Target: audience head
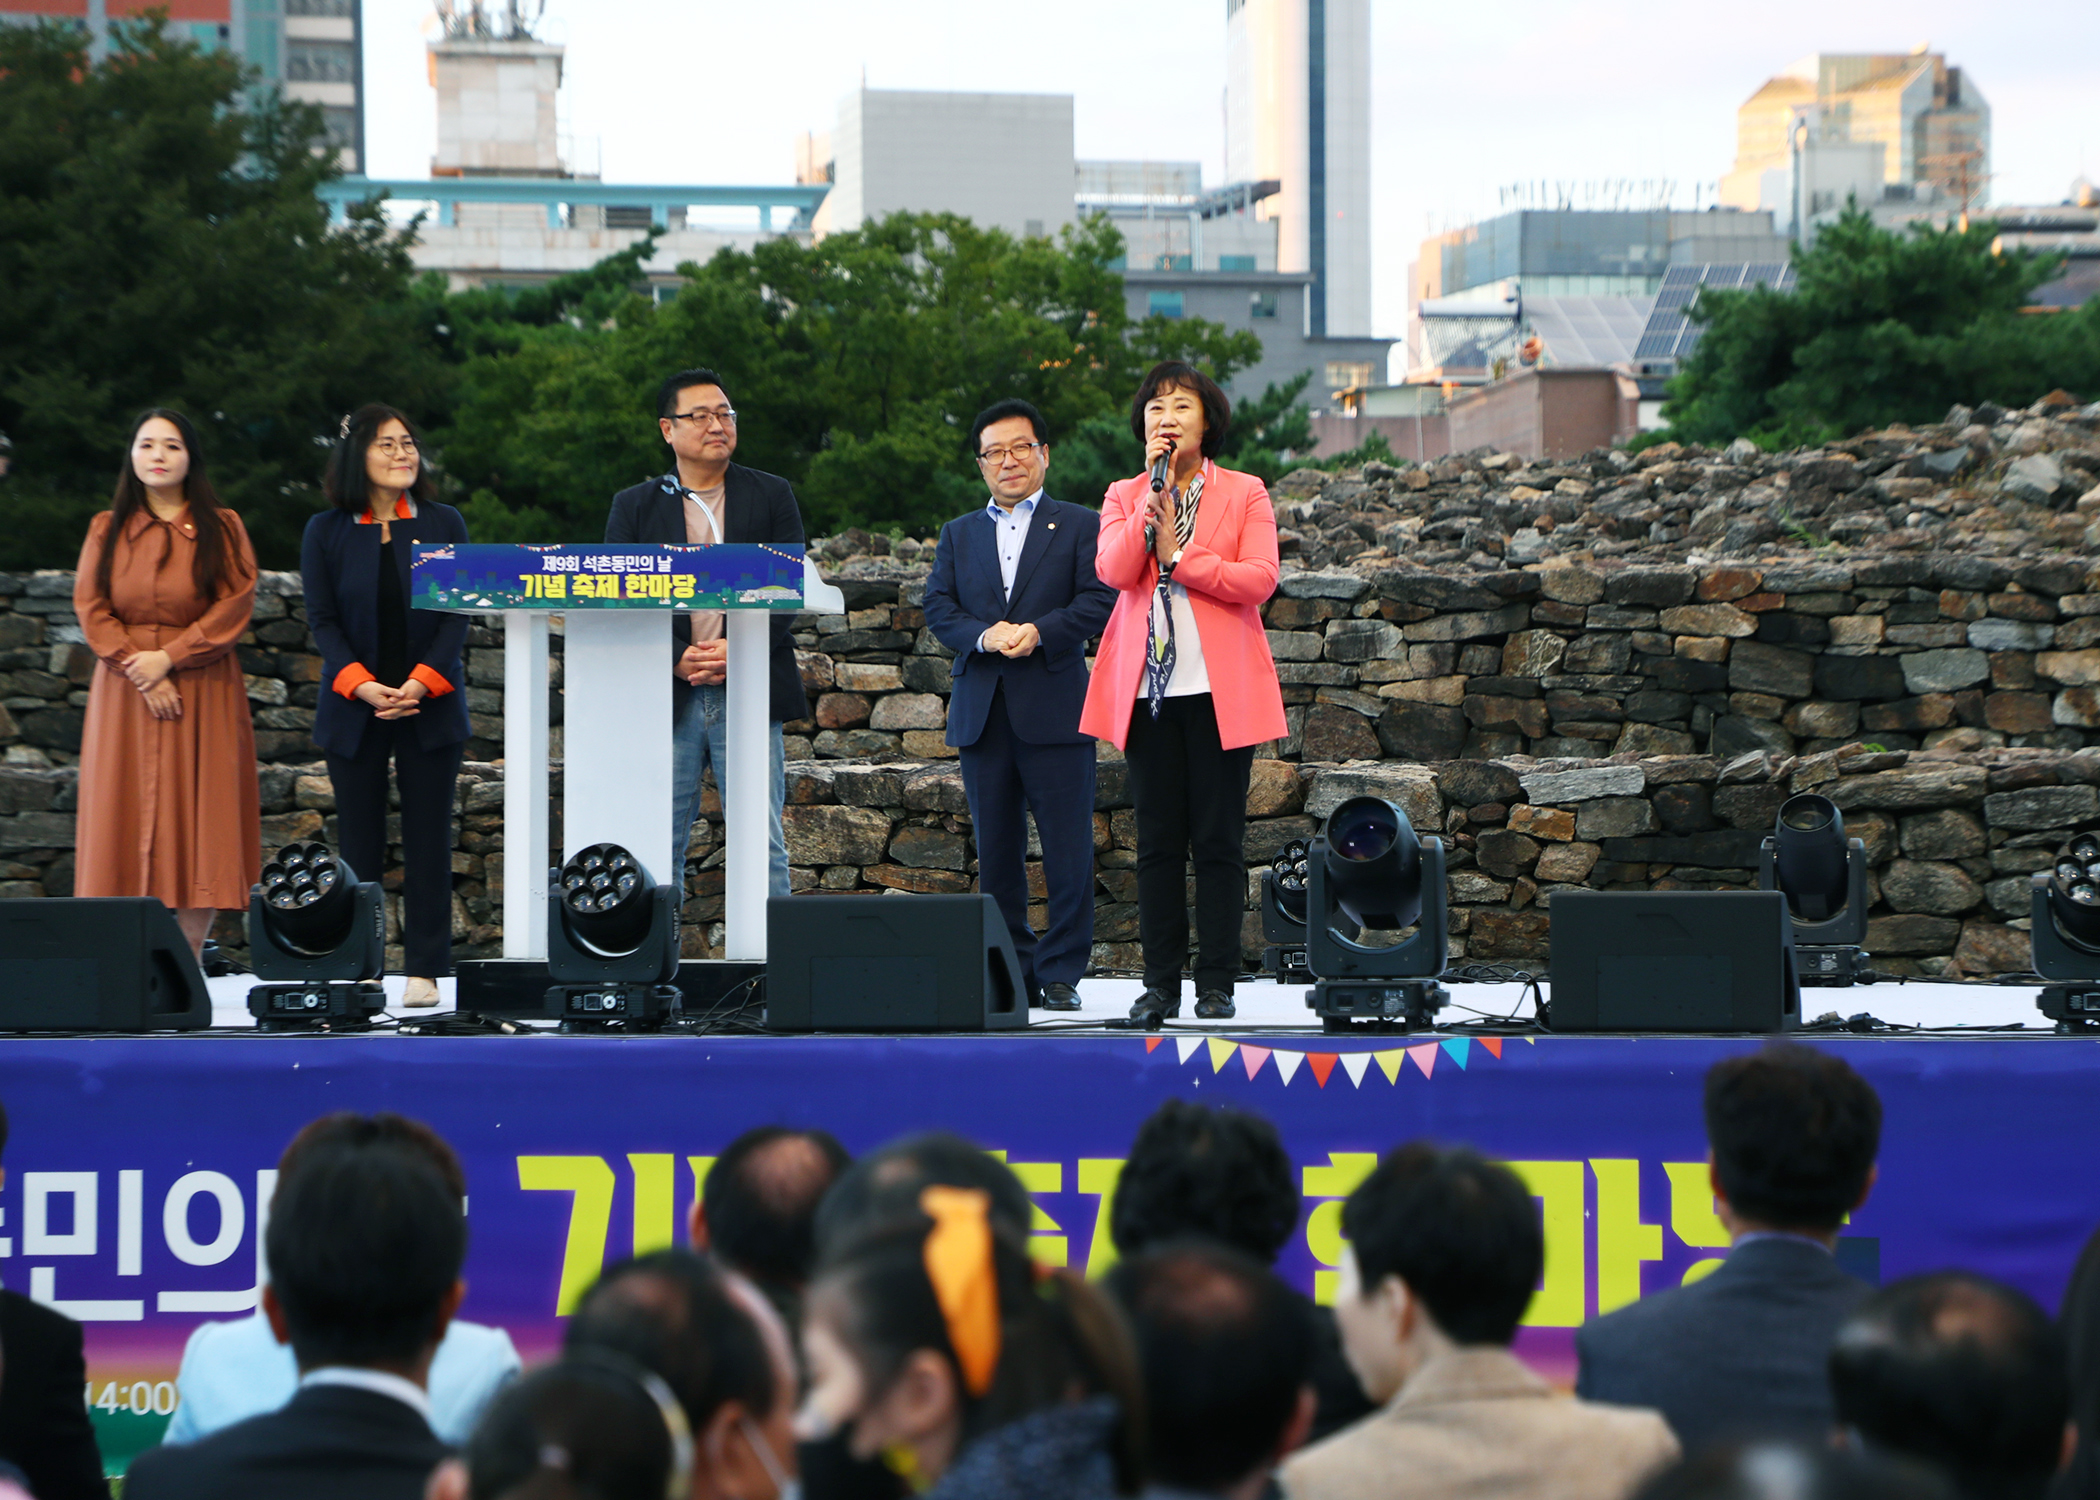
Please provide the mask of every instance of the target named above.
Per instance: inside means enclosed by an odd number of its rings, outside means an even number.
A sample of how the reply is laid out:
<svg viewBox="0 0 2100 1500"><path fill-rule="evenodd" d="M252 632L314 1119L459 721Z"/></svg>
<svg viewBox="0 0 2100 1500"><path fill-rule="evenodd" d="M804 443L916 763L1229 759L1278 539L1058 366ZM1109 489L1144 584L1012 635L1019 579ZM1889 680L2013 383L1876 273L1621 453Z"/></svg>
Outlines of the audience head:
<svg viewBox="0 0 2100 1500"><path fill-rule="evenodd" d="M797 1291L807 1283L815 1260L815 1221L818 1204L851 1160L837 1140L826 1132L770 1126L744 1132L723 1151L709 1172L692 1217L692 1243L707 1248L723 1262L767 1290Z"/></svg>
<svg viewBox="0 0 2100 1500"><path fill-rule="evenodd" d="M1709 1448L1655 1476L1635 1494L1635 1500L1954 1500L1954 1492L1942 1477L1921 1466L1879 1455L1795 1443L1761 1442Z"/></svg>
<svg viewBox="0 0 2100 1500"><path fill-rule="evenodd" d="M1272 1263L1297 1226L1300 1206L1292 1165L1274 1126L1262 1117L1232 1109L1212 1109L1170 1098L1141 1125L1117 1183L1111 1210L1110 1233L1118 1252L1126 1256L1158 1243L1198 1235L1235 1247L1265 1263Z"/></svg>
<svg viewBox="0 0 2100 1500"><path fill-rule="evenodd" d="M682 1409L660 1377L617 1356L593 1351L534 1370L506 1386L489 1405L459 1461L448 1462L431 1485L431 1500L661 1500L690 1493L694 1448Z"/></svg>
<svg viewBox="0 0 2100 1500"><path fill-rule="evenodd" d="M1318 1404L1310 1380L1317 1340L1310 1304L1261 1262L1229 1246L1193 1240L1149 1249L1116 1265L1106 1283L1130 1321L1142 1369L1149 1422L1148 1467L1154 1481L1180 1491L1217 1494L1260 1489L1270 1471L1307 1437Z"/></svg>
<svg viewBox="0 0 2100 1500"><path fill-rule="evenodd" d="M269 1281L263 1298L274 1329L291 1345L302 1370L339 1365L386 1368L420 1380L465 1290L459 1279L466 1247L466 1226L456 1157L429 1129L396 1116L331 1115L310 1125L295 1138L281 1162L264 1242Z"/></svg>
<svg viewBox="0 0 2100 1500"><path fill-rule="evenodd" d="M2066 1345L2068 1382L2071 1395L2071 1418L2078 1432L2077 1445L2059 1493L2065 1496L2100 1497L2100 1232L2096 1232L2086 1243L2073 1272L2062 1303L2058 1324Z"/></svg>
<svg viewBox="0 0 2100 1500"><path fill-rule="evenodd" d="M747 1281L688 1250L657 1251L613 1266L582 1300L570 1320L564 1343L565 1358L617 1355L660 1378L676 1397L693 1440L693 1495L731 1497L735 1500L776 1500L789 1488L794 1471L793 1408L796 1379L786 1329L769 1303Z"/></svg>
<svg viewBox="0 0 2100 1500"><path fill-rule="evenodd" d="M981 1190L987 1194L993 1224L1024 1240L1029 1233L1034 1208L1028 1194L1008 1166L968 1141L950 1132L933 1131L898 1139L852 1162L818 1207L815 1235L820 1259L835 1246L872 1224L902 1220L919 1213L922 1190L932 1185Z"/></svg>
<svg viewBox="0 0 2100 1500"><path fill-rule="evenodd" d="M2014 1288L1966 1272L1944 1272L1901 1280L1875 1293L1840 1327L1828 1362L1839 1429L1869 1449L1907 1456L1941 1467L1965 1496L2040 1496L2065 1456L2070 1397L2063 1338L2035 1301Z"/></svg>
<svg viewBox="0 0 2100 1500"><path fill-rule="evenodd" d="M1829 1235L1863 1202L1873 1180L1882 1122L1881 1103L1871 1086L1841 1057L1801 1045L1786 1042L1725 1059L1707 1072L1704 1103L1715 1191L1731 1229L1757 1228Z"/></svg>
<svg viewBox="0 0 2100 1500"><path fill-rule="evenodd" d="M881 1221L864 1221L842 1241L828 1244L807 1299L803 1334L810 1386L797 1431L808 1442L844 1432L849 1453L862 1461L881 1454L914 1483L933 1484L972 1440L1037 1412L1097 1396L1113 1397L1119 1410L1110 1442L1121 1489L1133 1492L1140 1478L1137 1447L1143 1427L1142 1390L1128 1331L1107 1298L1077 1277L1033 1264L1022 1236L994 1218L989 1190L934 1184L921 1189L916 1206Z"/></svg>
<svg viewBox="0 0 2100 1500"><path fill-rule="evenodd" d="M1470 1149L1413 1142L1389 1153L1343 1205L1342 1226L1346 1238L1336 1309L1345 1354L1370 1400L1381 1404L1390 1399L1422 1364L1452 1346L1509 1344L1541 1278L1544 1251L1542 1227L1530 1191L1513 1172Z"/></svg>

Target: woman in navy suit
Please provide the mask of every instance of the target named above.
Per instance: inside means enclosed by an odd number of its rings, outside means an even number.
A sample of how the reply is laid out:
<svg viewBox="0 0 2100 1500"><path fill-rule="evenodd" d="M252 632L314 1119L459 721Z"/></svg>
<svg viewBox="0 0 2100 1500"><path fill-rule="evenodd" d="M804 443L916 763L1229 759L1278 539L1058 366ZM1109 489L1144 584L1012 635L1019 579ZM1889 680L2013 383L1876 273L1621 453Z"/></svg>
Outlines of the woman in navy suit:
<svg viewBox="0 0 2100 1500"><path fill-rule="evenodd" d="M436 983L450 961L452 824L458 771L469 730L462 653L468 623L463 615L410 610L411 543L461 543L469 540L460 512L435 500L413 424L395 408L369 403L347 419L323 483L332 508L308 522L302 548L302 575L310 627L324 663L314 735L326 758L339 820L340 854L362 880L380 880L386 871L389 764L399 789L403 848L402 915L407 1007L436 1005Z"/></svg>

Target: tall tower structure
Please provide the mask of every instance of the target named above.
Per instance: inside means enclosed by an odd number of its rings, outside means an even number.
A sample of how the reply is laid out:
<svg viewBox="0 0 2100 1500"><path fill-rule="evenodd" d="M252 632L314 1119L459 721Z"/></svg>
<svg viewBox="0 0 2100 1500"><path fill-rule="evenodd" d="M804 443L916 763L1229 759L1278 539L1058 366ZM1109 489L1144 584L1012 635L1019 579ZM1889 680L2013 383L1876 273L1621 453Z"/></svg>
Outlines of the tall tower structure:
<svg viewBox="0 0 2100 1500"><path fill-rule="evenodd" d="M1369 0L1227 0L1226 175L1228 182L1277 180L1281 190L1261 203L1258 212L1279 222L1278 271L1312 273L1306 332L1313 337L1369 335L1371 316L1369 125Z"/></svg>

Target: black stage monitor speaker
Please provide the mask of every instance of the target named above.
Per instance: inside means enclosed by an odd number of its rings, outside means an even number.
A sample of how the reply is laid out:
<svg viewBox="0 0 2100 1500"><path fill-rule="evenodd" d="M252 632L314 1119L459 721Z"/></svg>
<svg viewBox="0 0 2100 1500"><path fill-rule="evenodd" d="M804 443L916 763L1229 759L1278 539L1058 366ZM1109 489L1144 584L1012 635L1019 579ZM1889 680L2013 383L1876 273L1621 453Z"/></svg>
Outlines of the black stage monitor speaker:
<svg viewBox="0 0 2100 1500"><path fill-rule="evenodd" d="M985 895L802 896L768 900L767 1027L787 1031L975 1031L1025 1028L1028 1023L1027 1000L1005 922L993 898Z"/></svg>
<svg viewBox="0 0 2100 1500"><path fill-rule="evenodd" d="M1799 1025L1800 1007L1792 925L1784 894L1777 892L1612 892L1568 891L1554 894L1550 910L1551 1027L1555 1031L1770 1033Z"/></svg>
<svg viewBox="0 0 2100 1500"><path fill-rule="evenodd" d="M210 1027L213 1012L204 979L172 914L160 901L146 898L0 899L0 1030L109 1031L195 1030Z"/></svg>

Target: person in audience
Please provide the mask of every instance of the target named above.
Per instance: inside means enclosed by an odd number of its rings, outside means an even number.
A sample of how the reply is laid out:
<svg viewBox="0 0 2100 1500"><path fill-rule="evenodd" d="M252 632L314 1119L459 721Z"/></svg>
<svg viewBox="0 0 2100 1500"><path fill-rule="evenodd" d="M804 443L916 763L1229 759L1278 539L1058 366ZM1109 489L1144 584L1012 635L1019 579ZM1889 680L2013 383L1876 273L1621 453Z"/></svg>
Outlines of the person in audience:
<svg viewBox="0 0 2100 1500"><path fill-rule="evenodd" d="M1345 1351L1367 1394L1385 1409L1289 1459L1280 1478L1291 1500L1406 1500L1462 1494L1564 1500L1618 1500L1680 1452L1667 1424L1656 1413L1562 1398L1508 1349L1543 1270L1543 1231L1530 1191L1514 1173L1468 1149L1415 1142L1389 1153L1343 1205L1344 1246L1336 1308Z"/></svg>
<svg viewBox="0 0 2100 1500"><path fill-rule="evenodd" d="M1839 1056L1787 1043L1724 1059L1708 1072L1704 1095L1715 1211L1733 1243L1725 1262L1709 1276L1686 1287L1663 1290L1589 1323L1577 1335L1579 1395L1600 1401L1661 1410L1688 1452L1720 1439L1765 1436L1812 1438L1828 1432L1831 1410L1825 1362L1836 1327L1873 1289L1838 1266L1833 1252L1840 1226L1864 1201L1874 1181L1881 1126L1881 1105L1872 1087Z"/></svg>
<svg viewBox="0 0 2100 1500"><path fill-rule="evenodd" d="M233 1496L260 1500L422 1500L431 1472L447 1451L429 1424L428 1370L464 1292L461 1274L468 1234L458 1195L426 1153L374 1131L366 1137L318 1144L285 1176L274 1198L265 1240L269 1279L261 1293L273 1330L292 1345L302 1375L298 1392L282 1409L246 1420L193 1443L149 1449L132 1462L125 1481L125 1500L210 1500Z"/></svg>
<svg viewBox="0 0 2100 1500"><path fill-rule="evenodd" d="M2100 1232L2096 1232L2086 1243L2075 1266L2060 1309L2058 1327L2065 1342L2073 1424L2078 1436L2072 1459L2051 1489L2054 1500L2100 1500Z"/></svg>
<svg viewBox="0 0 2100 1500"><path fill-rule="evenodd" d="M1955 1500L1954 1492L1941 1476L1926 1467L1883 1456L1832 1448L1826 1443L1763 1440L1749 1444L1721 1444L1690 1458L1657 1476L1639 1491L1635 1500Z"/></svg>
<svg viewBox="0 0 2100 1500"><path fill-rule="evenodd" d="M1212 1109L1170 1098L1144 1122L1132 1144L1111 1202L1110 1235L1118 1254L1127 1255L1190 1236L1210 1237L1271 1266L1296 1230L1301 1212L1295 1170L1273 1125L1259 1116L1231 1109ZM1310 1311L1316 1344L1311 1380L1319 1400L1309 1441L1317 1441L1367 1415L1373 1408L1344 1358L1333 1314L1298 1295Z"/></svg>
<svg viewBox="0 0 2100 1500"><path fill-rule="evenodd" d="M803 1339L811 1384L796 1426L806 1440L842 1432L855 1458L883 1457L912 1488L943 1500L992 1495L1017 1500L1103 1500L1111 1494L1136 1494L1142 1481L1143 1393L1131 1337L1110 1301L1076 1276L1036 1265L1020 1237L995 1225L988 1191L935 1185L922 1188L916 1211L862 1227L843 1244L828 1247L808 1296Z"/></svg>
<svg viewBox="0 0 2100 1500"><path fill-rule="evenodd" d="M217 911L244 910L260 872L259 793L251 712L236 646L250 623L257 577L256 561L241 519L216 498L195 427L181 412L156 407L136 419L109 510L94 516L77 563L73 600L82 635L96 658L82 730L74 887L76 897L154 897L172 909L194 957L199 955Z"/></svg>
<svg viewBox="0 0 2100 1500"><path fill-rule="evenodd" d="M2064 1338L2040 1307L2019 1290L1971 1273L1951 1271L1907 1278L1879 1290L1857 1308L1838 1331L1828 1359L1838 1432L1846 1440L1871 1451L1899 1454L1939 1467L1967 1500L2034 1500L2044 1494L2076 1444Z"/></svg>
<svg viewBox="0 0 2100 1500"><path fill-rule="evenodd" d="M1108 1274L1107 1285L1131 1322L1143 1375L1148 1422L1147 1462L1157 1493L1255 1500L1266 1492L1277 1465L1304 1442L1313 1425L1317 1399L1311 1380L1317 1346L1316 1326L1308 1303L1261 1262L1228 1246L1193 1240L1151 1249L1122 1261Z"/></svg>
<svg viewBox="0 0 2100 1500"><path fill-rule="evenodd" d="M463 515L439 501L416 431L403 411L373 402L346 417L323 480L329 509L309 519L302 539L301 572L308 621L322 661L322 689L314 714L313 740L324 753L336 804L341 856L361 881L380 881L388 872L390 791L398 794L401 865L401 931L407 979L401 1004L426 1008L438 1004L437 980L451 965L453 823L458 773L471 728L463 660L467 615L412 608L411 563L415 543L466 543L469 539Z"/></svg>
<svg viewBox="0 0 2100 1500"><path fill-rule="evenodd" d="M427 1500L662 1500L691 1493L694 1447L682 1408L661 1377L617 1355L594 1350L536 1370L506 1389L491 1406L461 1457L445 1461L433 1477Z"/></svg>
<svg viewBox="0 0 2100 1500"><path fill-rule="evenodd" d="M820 1203L815 1225L819 1259L868 1224L915 1214L924 1188L932 1184L981 1190L988 1195L992 1220L1001 1229L1024 1240L1030 1231L1034 1207L1026 1190L1006 1165L963 1138L950 1132L931 1131L895 1140L854 1161Z"/></svg>
<svg viewBox="0 0 2100 1500"><path fill-rule="evenodd" d="M238 1422L283 1406L299 1388L299 1369L292 1349L276 1337L267 1314L260 1309L249 1318L200 1324L187 1342L177 1377L178 1403L162 1442L188 1443ZM464 1443L493 1394L520 1371L520 1359L507 1331L454 1317L448 1324L429 1371L428 1388L432 1429L449 1445ZM340 1112L317 1119L301 1130L284 1152L278 1167L278 1189L306 1155L324 1145L385 1138L422 1154L434 1165L464 1210L467 1186L458 1156L429 1126L386 1112L369 1117Z"/></svg>
<svg viewBox="0 0 2100 1500"><path fill-rule="evenodd" d="M104 1466L82 1393L86 1380L82 1327L77 1322L12 1290L0 1290L0 1474L11 1468L37 1500L108 1500ZM9 1117L0 1105L0 1159L4 1159Z"/></svg>
<svg viewBox="0 0 2100 1500"><path fill-rule="evenodd" d="M797 1490L793 1419L796 1396L796 1372L787 1330L770 1303L748 1281L694 1252L672 1248L637 1257L609 1269L578 1306L564 1337L564 1357L572 1360L609 1354L630 1361L659 1378L675 1397L692 1438L690 1495L696 1500L784 1500Z"/></svg>
<svg viewBox="0 0 2100 1500"><path fill-rule="evenodd" d="M689 1221L690 1241L748 1279L771 1299L792 1328L799 1319L798 1302L815 1262L815 1220L819 1203L852 1160L829 1132L768 1126L747 1131L729 1144L711 1167Z"/></svg>

